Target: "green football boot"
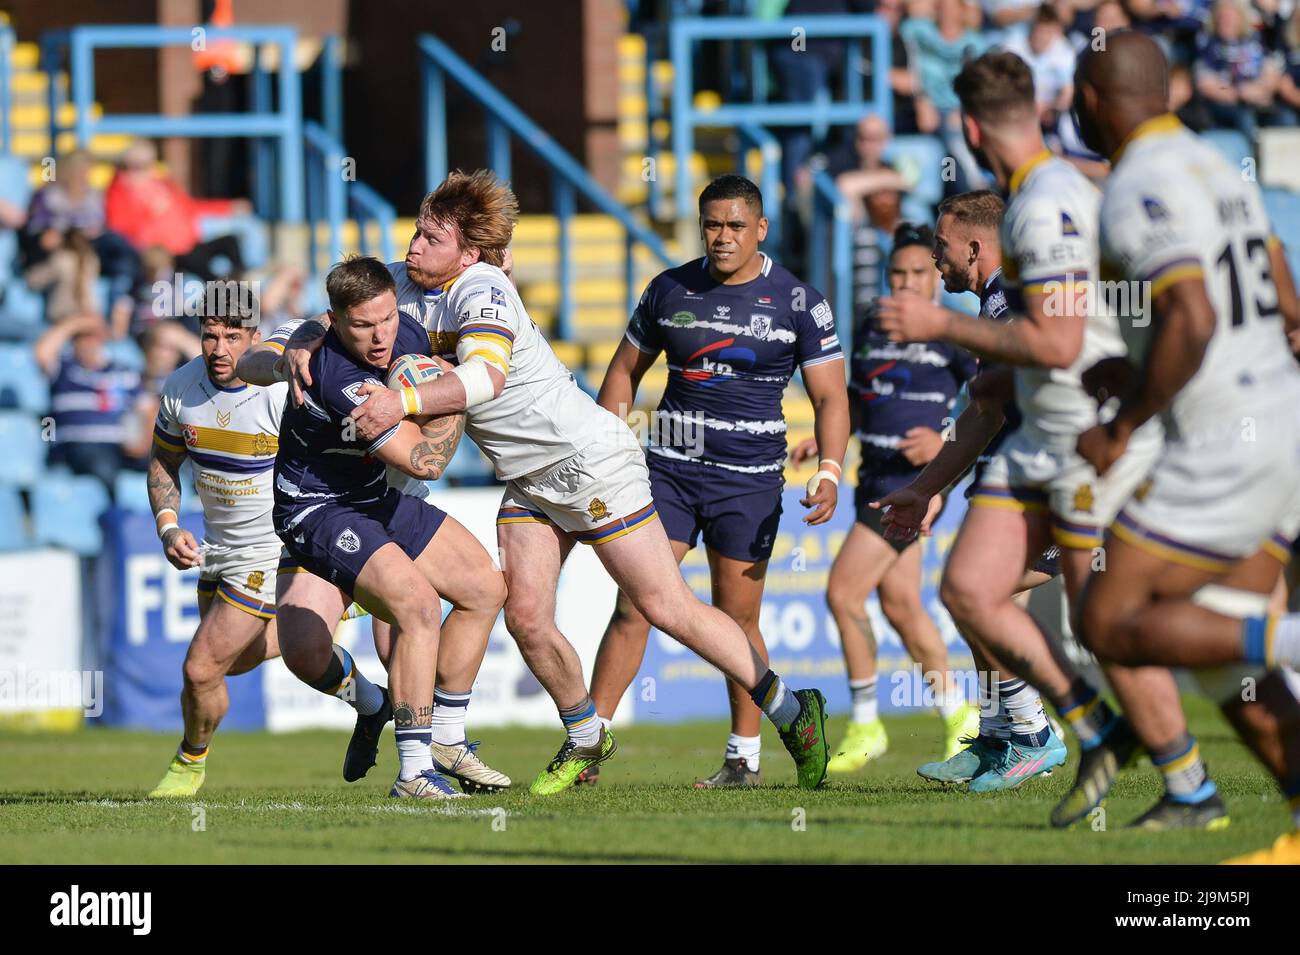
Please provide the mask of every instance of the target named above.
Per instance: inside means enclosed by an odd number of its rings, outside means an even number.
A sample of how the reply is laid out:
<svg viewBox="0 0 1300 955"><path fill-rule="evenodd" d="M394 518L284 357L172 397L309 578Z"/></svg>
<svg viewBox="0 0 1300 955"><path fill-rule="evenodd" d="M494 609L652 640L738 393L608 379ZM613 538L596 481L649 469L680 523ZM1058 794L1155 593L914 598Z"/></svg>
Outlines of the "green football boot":
<svg viewBox="0 0 1300 955"><path fill-rule="evenodd" d="M156 787L146 797L152 799L175 798L186 798L195 796L205 780L205 770L206 760L191 762L182 761L179 756L174 756L166 774Z"/></svg>
<svg viewBox="0 0 1300 955"><path fill-rule="evenodd" d="M824 696L818 689L801 689L793 692L801 704L800 712L792 724L778 728L781 740L796 763L798 787L808 789L814 789L821 785L826 775L829 758L829 748L826 741L825 728L826 717Z"/></svg>
<svg viewBox="0 0 1300 955"><path fill-rule="evenodd" d="M556 794L572 787L584 770L610 758L617 751L617 744L611 731L603 727L598 742L590 747L578 747L569 737L545 770L540 773L532 783L529 790L532 795L546 796Z"/></svg>

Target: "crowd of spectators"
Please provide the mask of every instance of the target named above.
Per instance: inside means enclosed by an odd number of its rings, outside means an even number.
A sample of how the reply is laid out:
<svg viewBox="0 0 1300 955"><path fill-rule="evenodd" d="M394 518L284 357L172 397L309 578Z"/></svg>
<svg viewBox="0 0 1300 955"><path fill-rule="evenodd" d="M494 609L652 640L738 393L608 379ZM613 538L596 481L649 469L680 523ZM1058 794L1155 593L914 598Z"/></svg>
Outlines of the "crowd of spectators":
<svg viewBox="0 0 1300 955"><path fill-rule="evenodd" d="M1252 150L1261 126L1300 126L1300 2L1293 0L818 0L774 0L763 5L764 16L790 16L872 13L886 20L891 32L892 128L873 115L852 128L830 128L824 141L815 142L811 129L791 128L783 131L785 207L792 220L806 219L813 175L820 169L830 173L857 220L854 235L854 301L860 310L879 292L891 232L917 175L890 159L893 136L932 136L943 148L943 192L950 194L992 185L966 146L951 82L966 61L996 46L1016 52L1032 68L1045 142L1095 180L1105 177L1108 165L1081 142L1070 111L1077 55L1112 30L1130 28L1148 32L1162 45L1171 67L1170 108L1192 129L1224 128L1241 132ZM806 54L791 53L787 42L773 43L771 61L778 97L790 102L841 97L844 45L837 39L808 39ZM784 260L802 268L802 229L788 228Z"/></svg>
<svg viewBox="0 0 1300 955"><path fill-rule="evenodd" d="M49 381L49 464L100 479L112 495L119 471L145 469L162 381L180 365L200 354L199 309L175 308L177 302L210 300L199 284L247 279L239 240L233 235L206 235L204 217L235 218L252 212L247 200L197 200L160 165L153 142L140 139L127 148L105 191L92 186L93 157L83 152L73 152L41 167L43 180L25 208L0 202L0 228L16 232L18 254L12 270L42 299L45 327L31 346L37 366ZM264 327L295 313L306 276L301 268L285 267L259 273L256 286Z"/></svg>

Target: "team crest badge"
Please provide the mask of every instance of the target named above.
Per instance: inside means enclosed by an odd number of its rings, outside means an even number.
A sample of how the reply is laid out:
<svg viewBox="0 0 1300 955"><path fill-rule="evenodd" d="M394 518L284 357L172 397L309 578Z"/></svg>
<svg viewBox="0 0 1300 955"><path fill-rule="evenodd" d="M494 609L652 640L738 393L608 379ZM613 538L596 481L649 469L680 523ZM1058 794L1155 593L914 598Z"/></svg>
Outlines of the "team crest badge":
<svg viewBox="0 0 1300 955"><path fill-rule="evenodd" d="M608 509L604 502L597 498L593 498L588 507L588 511L593 520L600 520L608 516Z"/></svg>
<svg viewBox="0 0 1300 955"><path fill-rule="evenodd" d="M246 585L249 589L256 593L260 593L264 582L264 571L254 571L248 574Z"/></svg>
<svg viewBox="0 0 1300 955"><path fill-rule="evenodd" d="M1094 505L1094 495L1090 484L1086 483L1079 486L1076 490L1073 500L1073 509L1085 513L1092 513Z"/></svg>
<svg viewBox="0 0 1300 955"><path fill-rule="evenodd" d="M219 427L224 428L230 424L231 418L231 411L223 412L217 411L216 418Z"/></svg>
<svg viewBox="0 0 1300 955"><path fill-rule="evenodd" d="M766 339L771 329L771 317L766 315L752 314L750 320L750 328L751 334L760 339Z"/></svg>
<svg viewBox="0 0 1300 955"><path fill-rule="evenodd" d="M361 542L357 534L348 526L336 539L335 546L339 549L347 553L355 553L359 551Z"/></svg>
<svg viewBox="0 0 1300 955"><path fill-rule="evenodd" d="M270 453L270 442L268 436L263 433L259 433L254 436L253 443L253 453L257 456L264 456Z"/></svg>

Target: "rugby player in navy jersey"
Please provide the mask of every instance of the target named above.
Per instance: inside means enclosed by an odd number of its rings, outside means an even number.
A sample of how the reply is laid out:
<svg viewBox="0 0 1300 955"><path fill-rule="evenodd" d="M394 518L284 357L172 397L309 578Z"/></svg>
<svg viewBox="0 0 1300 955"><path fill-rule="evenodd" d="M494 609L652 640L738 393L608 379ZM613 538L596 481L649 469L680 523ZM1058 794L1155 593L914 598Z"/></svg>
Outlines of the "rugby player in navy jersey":
<svg viewBox="0 0 1300 955"><path fill-rule="evenodd" d="M996 656L970 633L963 632L979 676L979 730L968 746L940 762L923 764L917 771L923 777L946 783L971 783L972 792L1001 789L1025 781L1005 759L1012 743L1028 747L1038 735L1049 731L1056 740L1037 690L999 663ZM967 387L972 398L954 424L941 450L919 473L912 485L892 491L883 502L897 506L915 492L929 502L930 512L922 528L926 533L941 504L943 490L958 482L974 462L974 475L966 495L978 483L984 466L1019 422L1010 367L984 361ZM1001 280L1002 251L999 238L1003 201L994 191L980 190L952 196L940 203L934 238L933 259L947 291L978 293L981 317L995 322L1010 318ZM1029 591L1058 574L1053 546L1022 577L1016 602L1026 608Z"/></svg>
<svg viewBox="0 0 1300 955"><path fill-rule="evenodd" d="M758 622L766 572L781 515L786 447L782 395L797 368L815 412L815 431L823 459L801 503L811 511L803 519L810 525L822 524L833 515L849 426L843 358L830 307L823 296L757 249L768 231L760 190L746 178L729 174L711 182L698 199L706 256L660 274L650 283L611 362L598 397L599 404L621 418L628 414L643 376L664 353L670 374L647 451L653 498L678 563L702 536L709 562L714 604L739 623L760 657L768 658ZM591 695L602 721L608 722L643 659L650 625L621 592L595 662ZM728 680L732 727L721 768L696 787L755 785L760 781L760 712L747 689ZM594 782L593 766L582 781Z"/></svg>
<svg viewBox="0 0 1300 955"><path fill-rule="evenodd" d="M967 351L944 343L892 343L878 326L873 300L855 325L850 362L849 396L854 428L861 445L861 464L855 496L856 519L834 561L828 580L827 601L840 633L852 700L852 713L846 735L827 767L829 772L854 772L885 753L889 743L877 710L876 639L865 607L871 592L878 591L880 608L927 679L945 726L944 760L964 748L963 737L975 736L978 713L959 693L949 670L945 643L921 601L922 545L918 539L885 538L880 512L867 504L910 482L943 445L943 431L960 388L975 373L976 361ZM935 297L939 276L932 257L934 238L929 227L904 223L895 230L886 276L892 293ZM797 463L817 453L816 439L807 439L791 455Z"/></svg>
<svg viewBox="0 0 1300 955"><path fill-rule="evenodd" d="M382 385L392 359L429 351L429 337L419 322L398 311L394 280L384 263L372 258L356 257L334 267L327 279L331 326L310 362L311 380L300 405L286 403L275 470L274 528L289 553L310 575L282 575L277 604L283 657L293 673L314 688L330 693L350 677L332 646L332 630L353 598L394 628L387 671L401 769L389 795L405 798L442 799L461 795L435 770L430 747L434 679L441 627L492 625L506 597L504 580L485 550L466 529L435 506L388 486L385 464L423 481L437 479L454 453L465 423L462 415L445 415L414 421L405 417L370 440L361 439L352 416L367 384ZM296 588L294 577L317 578L328 587ZM442 625L440 597L445 597L454 607Z"/></svg>

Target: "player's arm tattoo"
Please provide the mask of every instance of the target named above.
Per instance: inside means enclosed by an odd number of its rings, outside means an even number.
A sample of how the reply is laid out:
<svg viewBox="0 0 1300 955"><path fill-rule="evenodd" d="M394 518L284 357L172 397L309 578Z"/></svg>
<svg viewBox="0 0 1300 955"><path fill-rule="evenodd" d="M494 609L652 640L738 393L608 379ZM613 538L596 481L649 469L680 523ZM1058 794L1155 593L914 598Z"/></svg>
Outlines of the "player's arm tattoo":
<svg viewBox="0 0 1300 955"><path fill-rule="evenodd" d="M410 451L410 463L413 470L418 471L423 480L439 480L455 453L464 430L465 414L456 414L432 418L420 428L424 439L415 445Z"/></svg>
<svg viewBox="0 0 1300 955"><path fill-rule="evenodd" d="M155 515L167 508L179 513L181 495L179 473L180 467L185 457L185 452L172 452L162 448L156 442L151 449L147 477L147 489L151 507Z"/></svg>

